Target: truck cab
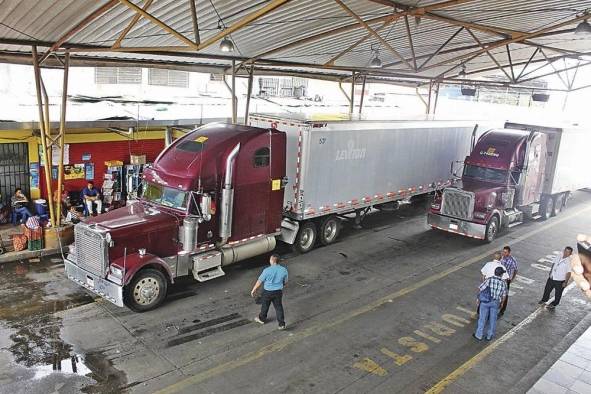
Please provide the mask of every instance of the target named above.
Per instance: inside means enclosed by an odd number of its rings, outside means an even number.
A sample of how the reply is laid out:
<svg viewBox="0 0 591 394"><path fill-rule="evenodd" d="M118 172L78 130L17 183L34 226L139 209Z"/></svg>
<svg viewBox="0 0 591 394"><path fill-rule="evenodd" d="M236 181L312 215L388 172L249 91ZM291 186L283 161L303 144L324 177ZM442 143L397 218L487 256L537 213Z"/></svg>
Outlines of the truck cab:
<svg viewBox="0 0 591 394"><path fill-rule="evenodd" d="M150 310L161 304L166 296L167 288L177 277L191 275L198 281L207 281L224 275L224 266L270 251L275 248L275 237L280 231L283 208L283 179L285 175L285 133L276 130L225 124L212 124L194 130L167 147L144 173L143 194L138 202L83 221L75 226L75 240L64 262L67 275L70 279L119 306L126 306L138 312Z"/></svg>
<svg viewBox="0 0 591 394"><path fill-rule="evenodd" d="M442 192L436 194L428 215L428 223L432 228L459 234L492 243L500 229L521 223L525 216L532 216L540 211L540 207L547 150L547 135L538 132L510 129L493 129L483 134L463 163L462 175L458 182L452 187L445 188Z"/></svg>

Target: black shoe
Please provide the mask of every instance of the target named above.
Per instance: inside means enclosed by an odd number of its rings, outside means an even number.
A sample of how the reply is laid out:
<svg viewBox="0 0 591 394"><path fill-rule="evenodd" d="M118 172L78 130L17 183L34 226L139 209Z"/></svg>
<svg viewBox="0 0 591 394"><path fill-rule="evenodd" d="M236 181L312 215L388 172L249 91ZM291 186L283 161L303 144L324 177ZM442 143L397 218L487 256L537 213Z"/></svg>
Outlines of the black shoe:
<svg viewBox="0 0 591 394"><path fill-rule="evenodd" d="M492 337L490 338L486 338L484 339L488 342L492 341Z"/></svg>
<svg viewBox="0 0 591 394"><path fill-rule="evenodd" d="M497 318L498 319L499 319L504 316L504 312L500 313L498 313Z"/></svg>
<svg viewBox="0 0 591 394"><path fill-rule="evenodd" d="M541 305L546 303L547 301L540 300L538 303L538 305Z"/></svg>
<svg viewBox="0 0 591 394"><path fill-rule="evenodd" d="M546 306L547 309L554 310L556 307L556 305L550 304Z"/></svg>
<svg viewBox="0 0 591 394"><path fill-rule="evenodd" d="M474 332L472 335L473 339L474 338L478 341L482 341L482 339L478 338Z"/></svg>

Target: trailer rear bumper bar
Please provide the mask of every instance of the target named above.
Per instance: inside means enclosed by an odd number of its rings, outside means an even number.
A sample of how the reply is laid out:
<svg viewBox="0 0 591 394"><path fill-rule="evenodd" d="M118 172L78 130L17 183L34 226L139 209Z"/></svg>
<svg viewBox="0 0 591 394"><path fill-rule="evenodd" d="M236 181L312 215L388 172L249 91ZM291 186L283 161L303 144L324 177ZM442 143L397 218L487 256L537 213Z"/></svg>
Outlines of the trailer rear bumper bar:
<svg viewBox="0 0 591 394"><path fill-rule="evenodd" d="M471 222L463 220L440 215L429 213L427 222L432 227L441 230L473 238L481 239L485 239L486 231L486 225Z"/></svg>
<svg viewBox="0 0 591 394"><path fill-rule="evenodd" d="M64 259L65 270L69 279L90 291L98 295L116 305L120 307L124 307L123 300L123 287L93 274L81 268L67 259Z"/></svg>

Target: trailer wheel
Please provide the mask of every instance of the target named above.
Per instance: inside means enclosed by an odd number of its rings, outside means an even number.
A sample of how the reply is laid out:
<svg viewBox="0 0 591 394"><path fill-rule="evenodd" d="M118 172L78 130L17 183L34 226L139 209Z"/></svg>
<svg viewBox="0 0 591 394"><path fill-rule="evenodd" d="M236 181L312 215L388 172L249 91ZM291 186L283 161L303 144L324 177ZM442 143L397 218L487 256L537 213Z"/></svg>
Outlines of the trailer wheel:
<svg viewBox="0 0 591 394"><path fill-rule="evenodd" d="M559 194L554 197L553 200L552 212L552 216L557 216L562 210L564 206L565 196L565 194Z"/></svg>
<svg viewBox="0 0 591 394"><path fill-rule="evenodd" d="M493 216L488 223L486 228L485 241L486 243L490 243L494 241L498 232L499 228L499 221L497 217L498 216Z"/></svg>
<svg viewBox="0 0 591 394"><path fill-rule="evenodd" d="M154 309L160 305L166 297L167 289L167 280L163 273L155 269L150 268L139 271L131 281L124 289L124 303L132 310L136 312L144 312Z"/></svg>
<svg viewBox="0 0 591 394"><path fill-rule="evenodd" d="M546 220L551 217L552 205L552 199L549 197L542 197L542 199L540 203L539 214L542 220Z"/></svg>
<svg viewBox="0 0 591 394"><path fill-rule="evenodd" d="M313 249L317 238L317 230L315 224L311 221L305 221L300 227L294 244L293 245L294 251L301 253L306 253Z"/></svg>
<svg viewBox="0 0 591 394"><path fill-rule="evenodd" d="M319 230L319 239L322 245L328 245L334 242L338 237L340 232L341 226L341 222L336 216L332 215L327 217L321 222Z"/></svg>

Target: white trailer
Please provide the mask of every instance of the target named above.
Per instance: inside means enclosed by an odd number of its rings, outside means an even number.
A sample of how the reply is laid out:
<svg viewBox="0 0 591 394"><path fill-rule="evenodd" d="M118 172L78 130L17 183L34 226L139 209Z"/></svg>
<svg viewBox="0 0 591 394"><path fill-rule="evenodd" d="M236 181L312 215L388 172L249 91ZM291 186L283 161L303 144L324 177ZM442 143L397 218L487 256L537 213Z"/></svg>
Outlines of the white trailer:
<svg viewBox="0 0 591 394"><path fill-rule="evenodd" d="M485 131L474 121L401 120L389 121L326 119L315 119L291 115L287 116L256 114L249 116L249 125L264 128L272 127L287 133L286 172L288 177L284 200L284 217L281 240L293 245L302 253L313 248L317 238L323 244L330 244L337 238L340 228L340 215L356 212L357 220L372 207L381 208L395 208L400 200L404 200L442 188L451 183L450 163L462 160L469 153L476 134Z"/></svg>

